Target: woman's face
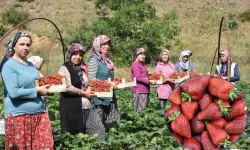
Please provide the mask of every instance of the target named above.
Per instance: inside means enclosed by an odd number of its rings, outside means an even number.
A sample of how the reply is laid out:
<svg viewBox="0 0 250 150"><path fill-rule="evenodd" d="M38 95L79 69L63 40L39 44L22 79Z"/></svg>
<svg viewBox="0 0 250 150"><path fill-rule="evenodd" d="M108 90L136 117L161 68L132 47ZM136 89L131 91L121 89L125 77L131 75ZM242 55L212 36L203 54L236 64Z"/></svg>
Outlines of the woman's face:
<svg viewBox="0 0 250 150"><path fill-rule="evenodd" d="M167 52L163 52L161 56L162 62L164 62L164 63L168 62L169 57Z"/></svg>
<svg viewBox="0 0 250 150"><path fill-rule="evenodd" d="M189 56L187 55L186 55L182 57L182 61L185 63L189 60Z"/></svg>
<svg viewBox="0 0 250 150"><path fill-rule="evenodd" d="M220 55L220 58L223 63L227 62L227 57L224 55Z"/></svg>
<svg viewBox="0 0 250 150"><path fill-rule="evenodd" d="M110 47L110 42L109 41L107 42L102 45L101 45L100 49L102 53L104 56L108 56L109 55Z"/></svg>
<svg viewBox="0 0 250 150"><path fill-rule="evenodd" d="M145 58L145 53L141 53L137 56L136 60L140 62L144 62Z"/></svg>
<svg viewBox="0 0 250 150"><path fill-rule="evenodd" d="M30 51L31 41L32 40L28 37L21 37L21 39L20 37L14 47L15 52L15 56L16 55L21 58L24 59L26 58Z"/></svg>
<svg viewBox="0 0 250 150"><path fill-rule="evenodd" d="M83 52L79 51L78 52L74 52L71 57L71 61L74 65L78 65L82 62L83 58Z"/></svg>

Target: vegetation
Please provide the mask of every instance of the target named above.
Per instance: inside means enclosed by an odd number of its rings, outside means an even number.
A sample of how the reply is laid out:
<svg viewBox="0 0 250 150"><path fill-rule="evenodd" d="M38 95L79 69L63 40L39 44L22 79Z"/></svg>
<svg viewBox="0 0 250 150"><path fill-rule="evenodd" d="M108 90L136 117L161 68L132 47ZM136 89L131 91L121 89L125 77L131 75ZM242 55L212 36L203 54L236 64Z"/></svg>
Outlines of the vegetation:
<svg viewBox="0 0 250 150"><path fill-rule="evenodd" d="M24 11L20 11L16 9L18 8L12 7L8 9L4 12L3 12L2 16L2 20L4 24L12 24L10 25L14 26L22 22L28 18L29 17L29 13Z"/></svg>
<svg viewBox="0 0 250 150"><path fill-rule="evenodd" d="M5 31L4 27L1 23L0 25L0 37L4 35Z"/></svg>

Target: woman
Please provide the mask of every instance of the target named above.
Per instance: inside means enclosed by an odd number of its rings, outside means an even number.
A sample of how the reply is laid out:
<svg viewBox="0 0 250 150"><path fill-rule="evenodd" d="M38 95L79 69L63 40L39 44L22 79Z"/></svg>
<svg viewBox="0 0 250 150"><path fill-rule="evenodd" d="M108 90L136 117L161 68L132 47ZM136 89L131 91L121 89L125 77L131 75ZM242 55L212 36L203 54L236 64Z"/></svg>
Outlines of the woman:
<svg viewBox="0 0 250 150"><path fill-rule="evenodd" d="M228 65L227 65L229 54L227 50L221 50L220 53L220 64L216 66L216 70L215 73L220 75L223 79L227 80L228 78ZM240 80L240 73L238 65L231 60L233 59L230 59L231 69L230 73L230 77L229 81L234 84L235 82Z"/></svg>
<svg viewBox="0 0 250 150"><path fill-rule="evenodd" d="M176 71L179 72L189 72L187 71L191 72L194 71L194 67L192 63L190 62L190 58L192 54L191 51L187 50L185 50L181 52L179 58L179 62L176 64L175 65Z"/></svg>
<svg viewBox="0 0 250 150"><path fill-rule="evenodd" d="M62 73L66 76L67 92L61 93L60 97L59 112L60 110L61 129L64 131L68 131L73 134L80 133L86 133L92 135L98 132L101 140L102 138L103 132L98 130L99 128L103 128L102 124L100 119L98 119L98 114L93 110L93 105L89 100L94 96L94 92L88 88L88 79L87 68L83 60L83 56L85 53L85 48L80 44L76 43L72 43L68 49L67 56L67 60L65 64L59 68L58 73Z"/></svg>
<svg viewBox="0 0 250 150"><path fill-rule="evenodd" d="M41 78L42 76L43 78L42 72L41 74L41 70L43 63L43 58L42 58L39 56L32 56L26 60L30 61L34 66L35 66Z"/></svg>
<svg viewBox="0 0 250 150"><path fill-rule="evenodd" d="M47 85L35 87L35 80L39 80L39 75L33 64L27 61L27 55L29 54L32 41L30 35L24 32L18 32L15 36L12 42L11 47L15 52L12 58L11 58L4 64L2 72L3 80L5 84L8 93L4 103L5 119L5 149L53 149L53 139L50 122L48 115L43 104L41 96L44 95L49 94L48 88L49 86Z"/></svg>
<svg viewBox="0 0 250 150"><path fill-rule="evenodd" d="M92 48L92 51L88 66L89 74L88 76L90 80L108 80L108 78L111 78L111 80L114 80L114 66L112 62L109 58L110 47L111 45L111 41L109 37L105 35L101 35L94 40ZM99 117L102 121L103 125L114 122L119 124L120 116L120 115L117 110L117 103L115 95L114 94L113 98L100 98L96 97L92 98L92 100L95 106L95 110L99 115ZM105 128L101 128L98 130L102 130L104 133L102 136L104 141L105 139L105 132L106 132ZM111 82L111 83L115 90L117 87L115 83Z"/></svg>
<svg viewBox="0 0 250 150"><path fill-rule="evenodd" d="M163 108L166 104L166 102L174 88L175 84L168 78L175 72L175 66L170 61L170 54L169 50L163 49L160 54L161 58L161 59L157 64L155 68L155 73L160 74L162 74L167 80L163 85L159 85L157 89L157 94L160 101L160 107Z"/></svg>
<svg viewBox="0 0 250 150"><path fill-rule="evenodd" d="M155 84L148 80L148 71L146 67L145 67L143 63L145 59L145 50L142 48L136 48L136 50L133 56L134 61L131 66L131 77L133 80L135 76L136 78L137 86L131 88L133 94L134 106L134 110L136 111L140 111L147 107L149 102L150 84Z"/></svg>
<svg viewBox="0 0 250 150"><path fill-rule="evenodd" d="M11 42L12 44L11 39L10 42L9 40L5 46L6 54L2 60L0 64L0 74L2 71L3 66L9 59L10 58L14 55L14 52L12 48L11 47ZM7 92L6 87L4 87L4 91L3 100L4 102L4 100L7 96Z"/></svg>

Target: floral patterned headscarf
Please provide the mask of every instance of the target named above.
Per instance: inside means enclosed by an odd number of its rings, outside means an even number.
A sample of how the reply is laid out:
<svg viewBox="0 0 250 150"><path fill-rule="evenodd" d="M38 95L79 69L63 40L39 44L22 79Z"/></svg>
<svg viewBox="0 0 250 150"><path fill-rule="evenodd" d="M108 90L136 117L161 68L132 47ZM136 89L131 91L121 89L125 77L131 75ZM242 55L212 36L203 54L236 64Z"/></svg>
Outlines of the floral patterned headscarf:
<svg viewBox="0 0 250 150"><path fill-rule="evenodd" d="M134 53L132 57L133 60L135 60L138 56L139 55L142 53L145 53L145 49L143 48L136 48Z"/></svg>
<svg viewBox="0 0 250 150"><path fill-rule="evenodd" d="M110 59L106 57L106 58L104 57L101 51L101 46L106 43L109 42L111 42L110 38L108 36L104 35L101 35L95 39L92 46L92 51L91 55L94 55L98 57L98 59L102 61L109 69L110 70L114 70L114 67L113 63Z"/></svg>
<svg viewBox="0 0 250 150"><path fill-rule="evenodd" d="M39 56L31 56L31 57L27 59L27 60L33 64L35 66L37 70L40 70L41 68L41 66L43 62L43 58L42 58Z"/></svg>
<svg viewBox="0 0 250 150"><path fill-rule="evenodd" d="M86 51L86 48L80 44L78 43L72 43L69 47L67 53L67 57L65 58L67 58L66 62L68 62L74 69L80 71L78 70L83 69L87 75L88 71L87 68L83 60L80 64L81 65L76 65L71 62L71 58L74 52L78 52L81 51L84 55Z"/></svg>
<svg viewBox="0 0 250 150"><path fill-rule="evenodd" d="M25 32L18 32L12 40L11 45L11 47L13 50L19 38L23 37L27 37L30 38L31 42L32 45L32 40L30 35Z"/></svg>
<svg viewBox="0 0 250 150"><path fill-rule="evenodd" d="M8 59L12 57L14 55L14 51L12 47L12 40L9 40L6 44L5 46L6 56Z"/></svg>

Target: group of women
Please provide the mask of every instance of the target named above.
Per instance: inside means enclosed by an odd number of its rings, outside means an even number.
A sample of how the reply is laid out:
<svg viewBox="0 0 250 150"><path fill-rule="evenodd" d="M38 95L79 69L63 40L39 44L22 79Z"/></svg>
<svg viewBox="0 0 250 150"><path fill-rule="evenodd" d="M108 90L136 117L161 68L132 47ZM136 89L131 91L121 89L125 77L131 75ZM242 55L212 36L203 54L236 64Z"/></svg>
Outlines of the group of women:
<svg viewBox="0 0 250 150"><path fill-rule="evenodd" d="M49 119L45 104L44 97L50 93L48 89L49 85L36 87L34 82L42 76L39 71L42 63L37 67L36 62L32 59L26 60L31 48L32 40L30 35L24 32L18 32L6 47L7 52L6 59L1 65L1 71L3 80L6 88L6 92L4 104L5 114L5 139L6 149L53 149L53 136ZM67 131L73 134L82 133L86 133L90 135L99 134L99 140L102 141L106 139L106 130L105 126L110 123L114 123L119 124L120 116L117 109L117 100L114 94L112 98L104 98L96 97L93 91L88 86L89 80L108 80L108 78L114 79L114 64L109 58L111 42L109 36L101 35L95 39L92 46L92 50L88 65L87 67L83 60L86 49L84 46L78 43L72 43L69 47L67 53L67 59L57 72L63 73L66 77L67 91L60 93L60 102L59 107L61 126L62 131ZM134 61L131 66L131 78L136 77L137 86L131 88L134 101L134 110L138 111L142 110L148 106L150 89L150 84L155 84L154 81L148 80L148 69L144 66L145 54L145 49L141 48L137 48L134 53L133 57ZM181 51L179 62L175 65L170 62L170 50L163 49L160 54L161 58L155 67L155 72L164 75L167 79L176 71L182 72L194 70L193 64L188 60L192 54L189 50ZM165 103L175 86L174 82L169 79L162 85L158 85L157 94L163 108ZM221 66L217 67L217 73L226 76L227 67L223 64L227 62L222 61ZM234 71L233 75L239 76L238 66L233 63L235 67L232 67ZM221 54L221 58L228 57L225 49ZM110 82L116 91L117 86L115 82ZM239 80L234 77L232 77L232 81Z"/></svg>

